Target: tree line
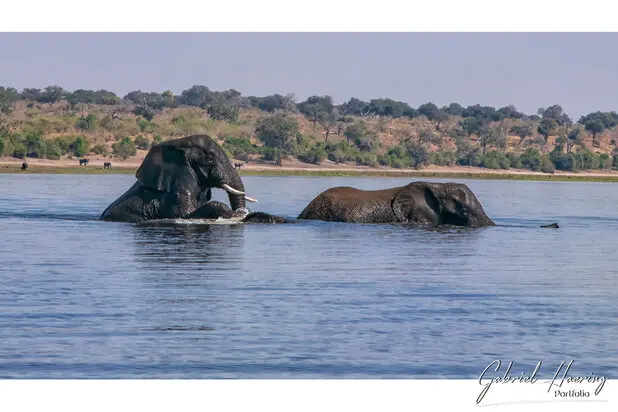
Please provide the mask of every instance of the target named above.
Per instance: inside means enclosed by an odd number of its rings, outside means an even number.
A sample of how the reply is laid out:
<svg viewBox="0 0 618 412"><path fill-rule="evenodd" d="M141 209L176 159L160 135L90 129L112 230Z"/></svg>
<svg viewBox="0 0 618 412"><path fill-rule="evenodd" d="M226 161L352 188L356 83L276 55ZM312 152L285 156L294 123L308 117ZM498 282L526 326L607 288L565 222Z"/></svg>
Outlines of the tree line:
<svg viewBox="0 0 618 412"><path fill-rule="evenodd" d="M98 123L114 122L114 115L100 120L88 110L91 105L114 107L132 113L142 134L153 132L153 143L163 139L153 131L153 119L166 108L194 107L206 111L211 119L237 125L241 109L255 108L265 114L253 123L253 133L264 145L253 145L247 136L224 136L224 148L237 158L246 159L257 154L280 164L282 156L295 156L305 162L320 163L326 158L336 162L353 162L372 166L385 165L396 167L420 167L427 164L454 164L495 168L525 167L534 170L607 168L617 161L606 153L597 154L590 150L585 141L590 136L592 149L600 147L600 135L618 125L618 113L594 111L575 121L568 116L559 104L541 108L533 115L524 114L511 105L499 108L477 104L464 107L456 102L442 107L430 102L415 108L404 102L383 98L364 101L354 97L337 106L331 96L312 96L298 103L293 95L244 96L236 90L214 91L205 86L195 85L176 95L169 90L160 93L134 90L121 97L110 91L80 89L70 92L54 84L43 89L26 88L21 91L11 87L0 87L0 113L10 115L18 101L25 101L29 109L37 104L50 106L65 100L70 109L84 114L75 120L74 129L85 132L92 131ZM71 153L80 156L81 150L72 150L67 144L57 141L48 142L35 132L28 135L13 133L9 140L7 127L3 132L0 125L0 155L48 156L52 158ZM426 119L431 125L411 130L396 130L398 144L386 148L381 142L388 120L401 119ZM112 155L130 157L136 148L147 148L151 142L141 134L134 137L118 136L119 141L112 146ZM301 133L296 115L302 115L321 136L312 141ZM518 136L520 148L508 153L508 136ZM110 152L108 146L92 144L87 147L102 155ZM557 136L553 150L546 150L550 136ZM446 139L454 143L455 148L447 149L442 147ZM179 124L188 120L175 118L171 122ZM531 141L532 136L540 136L541 141ZM332 141L331 136L341 137Z"/></svg>

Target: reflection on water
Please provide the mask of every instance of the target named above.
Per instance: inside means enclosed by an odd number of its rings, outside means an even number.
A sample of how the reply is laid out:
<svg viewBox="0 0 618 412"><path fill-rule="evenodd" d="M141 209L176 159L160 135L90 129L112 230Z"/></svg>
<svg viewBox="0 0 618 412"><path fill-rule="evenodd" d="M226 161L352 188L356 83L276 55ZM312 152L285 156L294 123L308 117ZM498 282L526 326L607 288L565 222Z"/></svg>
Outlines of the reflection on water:
<svg viewBox="0 0 618 412"><path fill-rule="evenodd" d="M616 235L618 227L618 185L585 183L466 181L499 227L476 229L312 222L289 225L209 225L167 221L136 225L97 221L102 210L133 183L134 176L28 175L0 175L0 285L0 378L213 378L316 378L476 378L493 359L515 360L514 372L531 371L539 359L553 371L563 361L574 359L572 374L617 376L615 341L618 337ZM293 219L320 191L343 184L372 190L406 184L410 179L362 178L245 177L245 187L260 200L253 208ZM559 230L541 229L539 225L559 221ZM227 202L225 193L214 190L213 199Z"/></svg>

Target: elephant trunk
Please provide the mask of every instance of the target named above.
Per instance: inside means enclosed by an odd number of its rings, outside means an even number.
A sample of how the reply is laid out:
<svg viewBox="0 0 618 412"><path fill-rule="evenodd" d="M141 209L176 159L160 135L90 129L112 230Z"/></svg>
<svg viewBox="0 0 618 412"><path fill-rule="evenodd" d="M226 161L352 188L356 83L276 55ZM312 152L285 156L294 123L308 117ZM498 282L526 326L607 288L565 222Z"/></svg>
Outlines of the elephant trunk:
<svg viewBox="0 0 618 412"><path fill-rule="evenodd" d="M239 174L235 170L231 169L226 180L224 177L221 187L222 188L227 191L230 203L231 209L235 210L246 207L246 198L244 185Z"/></svg>

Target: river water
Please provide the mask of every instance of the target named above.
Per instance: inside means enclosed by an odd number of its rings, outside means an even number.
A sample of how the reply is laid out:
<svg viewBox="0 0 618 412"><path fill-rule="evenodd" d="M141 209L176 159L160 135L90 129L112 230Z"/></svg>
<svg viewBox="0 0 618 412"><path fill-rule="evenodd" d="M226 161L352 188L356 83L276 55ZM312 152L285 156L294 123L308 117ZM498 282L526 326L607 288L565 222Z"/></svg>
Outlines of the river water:
<svg viewBox="0 0 618 412"><path fill-rule="evenodd" d="M474 230L452 229L431 230L406 226L309 222L291 225L137 225L96 221L103 210L136 180L132 175L64 175L0 174L0 378L476 378L492 360L514 361L513 372L530 374L538 361L544 362L540 374L552 376L560 363L574 360L570 375L599 375L618 379L618 184L600 183L465 180L498 226ZM248 194L259 199L251 208L293 218L321 191L341 184L373 190L407 184L410 178L243 177ZM540 229L539 224L559 222L561 229ZM215 189L214 198L228 202L224 193Z"/></svg>

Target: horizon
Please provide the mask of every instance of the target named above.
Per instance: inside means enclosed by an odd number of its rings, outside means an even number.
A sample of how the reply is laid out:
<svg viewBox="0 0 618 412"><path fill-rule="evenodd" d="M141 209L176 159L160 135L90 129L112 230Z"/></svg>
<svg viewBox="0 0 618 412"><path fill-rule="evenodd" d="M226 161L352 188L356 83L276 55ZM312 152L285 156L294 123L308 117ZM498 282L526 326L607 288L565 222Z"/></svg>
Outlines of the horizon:
<svg viewBox="0 0 618 412"><path fill-rule="evenodd" d="M600 50L609 50L618 39L618 33L1 33L0 42L7 63L0 67L0 86L14 87L19 90L57 85L69 91L107 89L121 97L134 90L160 93L168 89L177 95L194 85L202 85L217 91L236 89L244 96L262 96L293 93L298 103L313 95L331 95L336 105L355 97L364 100L387 98L407 103L415 108L430 101L440 107L458 103L465 107L477 104L499 108L513 104L523 114L535 115L538 108L559 104L575 121L585 114L598 111L617 111L614 93L618 88L618 55L606 54L596 64L589 56ZM586 50L586 56L573 58L573 50Z"/></svg>

